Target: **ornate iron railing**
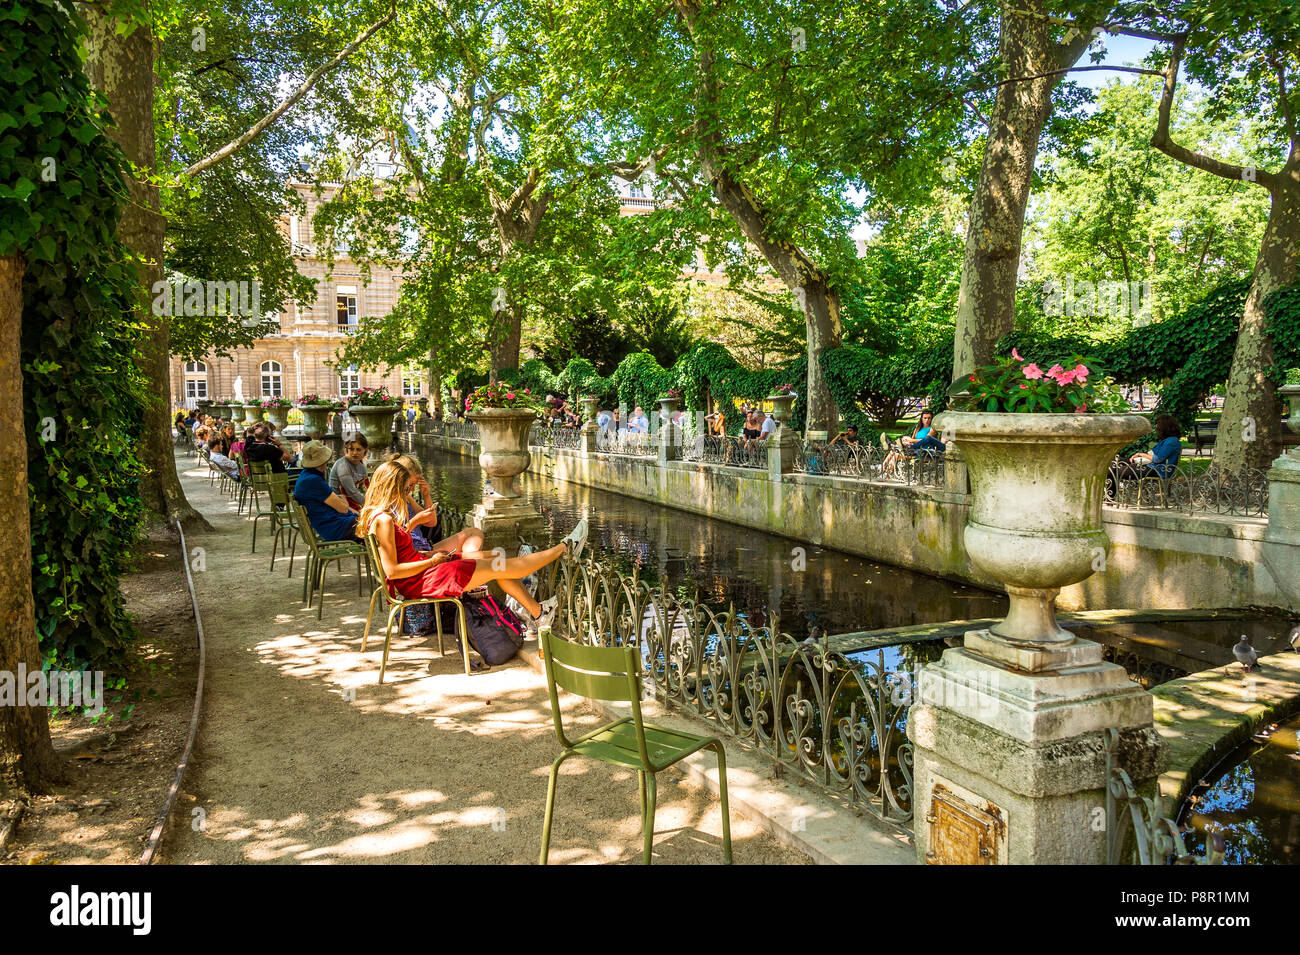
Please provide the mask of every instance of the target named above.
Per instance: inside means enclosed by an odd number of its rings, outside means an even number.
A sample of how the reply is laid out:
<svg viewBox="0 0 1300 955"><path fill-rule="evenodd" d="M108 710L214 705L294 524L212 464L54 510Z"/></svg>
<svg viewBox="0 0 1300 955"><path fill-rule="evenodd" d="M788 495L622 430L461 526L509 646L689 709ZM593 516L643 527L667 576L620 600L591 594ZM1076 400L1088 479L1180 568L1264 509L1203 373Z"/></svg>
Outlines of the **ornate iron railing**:
<svg viewBox="0 0 1300 955"><path fill-rule="evenodd" d="M1172 510L1248 516L1267 516L1269 485L1264 471L1248 468L1236 472L1224 470L1213 465L1202 469L1191 461L1181 462L1164 476L1149 466L1116 460L1107 472L1105 504L1115 508Z"/></svg>
<svg viewBox="0 0 1300 955"><path fill-rule="evenodd" d="M428 433L444 436L475 440L479 437L477 424L471 421L463 421L455 420L441 421L433 420L424 426ZM419 430L418 422L418 418L416 430Z"/></svg>
<svg viewBox="0 0 1300 955"><path fill-rule="evenodd" d="M794 471L801 473L873 479L878 476L883 453L869 445L811 440L805 440L800 443L794 462Z"/></svg>
<svg viewBox="0 0 1300 955"><path fill-rule="evenodd" d="M767 467L767 448L763 442L736 436L699 436L682 442L680 459L692 462L763 469Z"/></svg>
<svg viewBox="0 0 1300 955"><path fill-rule="evenodd" d="M799 642L782 632L775 614L771 626L754 628L731 608L723 612L645 583L637 570L624 574L607 561L590 557L580 562L563 561L544 586L560 597L552 637L597 645L634 645L640 649L645 692L716 725L721 731L771 757L778 771L789 769L829 791L886 819L905 822L912 816L912 747L905 736L906 720L911 701L911 683L902 673L886 670L883 651L867 662L854 661L813 638Z"/></svg>
<svg viewBox="0 0 1300 955"><path fill-rule="evenodd" d="M537 447L542 447L549 450L560 449L577 450L581 444L581 432L578 428L556 427L549 428L538 428L530 432L530 445Z"/></svg>
<svg viewBox="0 0 1300 955"><path fill-rule="evenodd" d="M1108 727L1105 731L1107 777L1106 802L1107 863L1112 865L1219 864L1224 859L1225 845L1222 833L1216 831L1207 833L1207 850L1204 856L1189 852L1184 842L1182 830L1166 812L1163 796L1158 792L1151 798L1141 796L1126 771L1118 765L1119 731Z"/></svg>
<svg viewBox="0 0 1300 955"><path fill-rule="evenodd" d="M656 449L649 434L636 433L624 430L616 432L608 431L599 431L597 437L597 450L605 453L639 456L652 456L656 454Z"/></svg>

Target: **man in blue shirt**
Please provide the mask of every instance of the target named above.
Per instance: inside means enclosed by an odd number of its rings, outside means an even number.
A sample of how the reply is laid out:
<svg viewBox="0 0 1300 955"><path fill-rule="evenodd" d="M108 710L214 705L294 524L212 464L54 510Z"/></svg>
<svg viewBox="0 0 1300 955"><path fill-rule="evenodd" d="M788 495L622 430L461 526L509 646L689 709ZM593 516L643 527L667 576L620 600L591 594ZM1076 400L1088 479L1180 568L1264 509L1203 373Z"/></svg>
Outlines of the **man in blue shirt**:
<svg viewBox="0 0 1300 955"><path fill-rule="evenodd" d="M330 449L320 441L311 441L305 446L301 456L302 472L297 478L294 488L294 497L303 508L314 531L322 541L356 541L355 531L358 514L350 509L345 498L333 491L326 480L325 471L332 456Z"/></svg>

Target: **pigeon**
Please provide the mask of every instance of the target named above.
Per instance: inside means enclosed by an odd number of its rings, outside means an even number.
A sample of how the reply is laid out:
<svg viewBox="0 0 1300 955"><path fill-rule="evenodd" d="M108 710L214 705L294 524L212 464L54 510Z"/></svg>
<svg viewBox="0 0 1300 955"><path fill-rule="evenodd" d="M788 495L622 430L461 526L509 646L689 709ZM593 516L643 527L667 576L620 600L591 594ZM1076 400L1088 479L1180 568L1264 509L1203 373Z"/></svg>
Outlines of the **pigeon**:
<svg viewBox="0 0 1300 955"><path fill-rule="evenodd" d="M1248 672L1256 668L1258 656L1257 652L1250 644L1247 637L1243 634L1240 642L1233 647L1233 654L1236 660L1242 664L1243 672Z"/></svg>
<svg viewBox="0 0 1300 955"><path fill-rule="evenodd" d="M1295 652L1300 653L1300 625L1296 625L1290 632L1288 637L1290 645Z"/></svg>

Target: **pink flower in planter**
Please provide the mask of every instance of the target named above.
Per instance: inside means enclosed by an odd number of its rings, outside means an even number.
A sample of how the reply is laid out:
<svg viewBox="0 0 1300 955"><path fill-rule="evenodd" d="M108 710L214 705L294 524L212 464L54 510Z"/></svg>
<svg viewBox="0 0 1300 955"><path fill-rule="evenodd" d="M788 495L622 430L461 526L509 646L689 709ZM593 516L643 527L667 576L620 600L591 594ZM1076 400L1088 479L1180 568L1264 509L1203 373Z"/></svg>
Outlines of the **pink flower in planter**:
<svg viewBox="0 0 1300 955"><path fill-rule="evenodd" d="M1079 413L1081 414L1087 412L1087 405L1088 404L1084 403L1075 409L1075 413Z"/></svg>
<svg viewBox="0 0 1300 955"><path fill-rule="evenodd" d="M1028 379L1035 380L1043 378L1043 371L1034 363L1029 363L1023 367L1023 374Z"/></svg>
<svg viewBox="0 0 1300 955"><path fill-rule="evenodd" d="M1075 377L1075 380L1081 384L1085 382L1090 372L1088 368L1082 364L1078 364L1072 371Z"/></svg>
<svg viewBox="0 0 1300 955"><path fill-rule="evenodd" d="M1014 360L1023 362L1024 360L1020 355L1017 349L1013 348L1011 353Z"/></svg>
<svg viewBox="0 0 1300 955"><path fill-rule="evenodd" d="M1020 389L1024 390L1028 388L1028 386L1025 382L1020 384Z"/></svg>
<svg viewBox="0 0 1300 955"><path fill-rule="evenodd" d="M507 400L514 400L515 398L515 394L513 393L509 393L505 396Z"/></svg>

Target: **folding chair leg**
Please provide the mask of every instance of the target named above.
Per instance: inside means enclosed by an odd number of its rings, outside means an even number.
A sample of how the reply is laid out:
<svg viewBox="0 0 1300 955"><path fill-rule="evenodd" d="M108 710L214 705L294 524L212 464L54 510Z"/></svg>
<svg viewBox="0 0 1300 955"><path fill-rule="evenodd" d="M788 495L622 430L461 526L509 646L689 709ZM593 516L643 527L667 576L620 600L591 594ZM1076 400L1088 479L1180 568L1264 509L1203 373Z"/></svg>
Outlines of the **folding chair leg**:
<svg viewBox="0 0 1300 955"><path fill-rule="evenodd" d="M358 554L356 561L356 566L358 585L358 594L363 596L362 570L360 557Z"/></svg>
<svg viewBox="0 0 1300 955"><path fill-rule="evenodd" d="M272 551L270 559L271 569L272 573L274 570L274 565L277 554L277 548L281 533L281 528L277 525L273 539Z"/></svg>
<svg viewBox="0 0 1300 955"><path fill-rule="evenodd" d="M539 864L544 866L548 864L549 848L554 811L558 772L561 765L572 753L565 751L553 762L549 778L543 830Z"/></svg>
<svg viewBox="0 0 1300 955"><path fill-rule="evenodd" d="M729 815L726 763L725 751L722 744L719 740L710 746L717 755L719 779L719 788L722 817L722 825L724 864L732 864L732 852Z"/></svg>
<svg viewBox="0 0 1300 955"><path fill-rule="evenodd" d="M380 593L377 588L372 594L369 604L366 625L363 635L363 640L361 652L365 652L366 647L368 640L368 635L370 631L375 603Z"/></svg>
<svg viewBox="0 0 1300 955"><path fill-rule="evenodd" d="M386 670L386 665L389 655L394 620L394 616L402 609L401 604L389 611L385 642L379 677L379 683L382 684Z"/></svg>
<svg viewBox="0 0 1300 955"><path fill-rule="evenodd" d="M328 565L328 561L322 559L319 563L319 569L318 578L316 582L320 597L318 608L318 620L323 619L324 582Z"/></svg>
<svg viewBox="0 0 1300 955"><path fill-rule="evenodd" d="M288 572L287 577L291 579L292 575L293 565L296 554L296 547L297 531L296 527L291 527L289 536L291 549L288 564Z"/></svg>
<svg viewBox="0 0 1300 955"><path fill-rule="evenodd" d="M303 577L303 594L302 601L305 605L308 601L308 586L312 571L313 556L309 549L306 555L306 560Z"/></svg>
<svg viewBox="0 0 1300 955"><path fill-rule="evenodd" d="M643 831L644 835L643 864L650 865L654 831L654 821L656 809L656 779L654 773L646 773L647 803L646 810L643 815Z"/></svg>
<svg viewBox="0 0 1300 955"><path fill-rule="evenodd" d="M470 651L467 637L468 631L468 625L463 603L459 607L459 616L461 640L461 651L463 659L464 671L466 676L471 676L470 659Z"/></svg>

